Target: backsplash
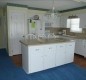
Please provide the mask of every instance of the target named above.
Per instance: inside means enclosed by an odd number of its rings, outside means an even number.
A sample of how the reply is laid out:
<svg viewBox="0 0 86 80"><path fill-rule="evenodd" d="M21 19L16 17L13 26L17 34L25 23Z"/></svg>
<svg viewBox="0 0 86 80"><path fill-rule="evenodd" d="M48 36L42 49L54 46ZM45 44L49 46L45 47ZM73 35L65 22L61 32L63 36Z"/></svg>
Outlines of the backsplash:
<svg viewBox="0 0 86 80"><path fill-rule="evenodd" d="M57 34L59 32L60 28L55 28L49 27L44 30L50 30L50 34L51 33Z"/></svg>
<svg viewBox="0 0 86 80"><path fill-rule="evenodd" d="M66 34L68 35L75 36L83 37L86 36L86 29L84 29L86 28L82 29L82 33L78 33L70 32L70 29L68 28L63 28L62 30L66 29L64 30L66 30Z"/></svg>
<svg viewBox="0 0 86 80"><path fill-rule="evenodd" d="M63 32L61 31L66 30L66 35L77 36L81 37L85 37L86 35L86 29L84 27L82 33L78 33L70 32L70 28L46 28L46 30L50 30L50 32L55 34L59 34L59 32Z"/></svg>

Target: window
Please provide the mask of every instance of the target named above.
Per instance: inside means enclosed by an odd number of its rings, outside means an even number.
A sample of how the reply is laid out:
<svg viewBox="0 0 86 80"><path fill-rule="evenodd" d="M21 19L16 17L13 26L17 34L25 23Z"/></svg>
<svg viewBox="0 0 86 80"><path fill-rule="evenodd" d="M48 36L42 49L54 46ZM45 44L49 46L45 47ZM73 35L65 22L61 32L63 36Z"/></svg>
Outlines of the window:
<svg viewBox="0 0 86 80"><path fill-rule="evenodd" d="M70 26L70 32L74 32L81 33L82 32L82 28L79 28L80 24L80 18L70 18L72 19L67 19L67 27L69 28Z"/></svg>

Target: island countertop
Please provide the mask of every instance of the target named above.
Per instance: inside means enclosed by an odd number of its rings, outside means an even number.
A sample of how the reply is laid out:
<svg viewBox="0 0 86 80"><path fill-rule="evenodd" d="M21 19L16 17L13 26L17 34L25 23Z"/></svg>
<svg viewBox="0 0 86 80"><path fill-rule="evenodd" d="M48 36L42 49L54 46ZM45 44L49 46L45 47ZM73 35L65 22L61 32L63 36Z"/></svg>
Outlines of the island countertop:
<svg viewBox="0 0 86 80"><path fill-rule="evenodd" d="M76 41L74 40L70 40L62 38L55 38L57 39L52 38L54 39L50 39L40 40L34 39L28 40L30 39L21 40L20 42L23 44L27 46L30 45L37 45L50 44L60 43L64 43L72 41Z"/></svg>

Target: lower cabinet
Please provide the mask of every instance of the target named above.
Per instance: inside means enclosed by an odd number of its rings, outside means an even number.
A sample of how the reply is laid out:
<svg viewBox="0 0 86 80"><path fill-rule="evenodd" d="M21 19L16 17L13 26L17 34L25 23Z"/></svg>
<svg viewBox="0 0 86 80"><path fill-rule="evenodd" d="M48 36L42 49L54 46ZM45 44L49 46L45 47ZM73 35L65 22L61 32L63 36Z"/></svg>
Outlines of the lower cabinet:
<svg viewBox="0 0 86 80"><path fill-rule="evenodd" d="M81 39L77 39L75 45L75 53L83 56L86 57L86 40Z"/></svg>
<svg viewBox="0 0 86 80"><path fill-rule="evenodd" d="M43 56L44 62L43 61L44 64L44 69L48 69L54 67L55 67L55 45L53 44L51 45L45 45L44 48L44 52L43 50L44 58Z"/></svg>
<svg viewBox="0 0 86 80"><path fill-rule="evenodd" d="M70 63L73 62L74 58L74 56L75 44L74 42L68 42L70 43L66 43L66 52L65 53L66 57L65 55L66 59L66 63Z"/></svg>
<svg viewBox="0 0 86 80"><path fill-rule="evenodd" d="M57 44L56 47L56 61L55 59L56 63L56 66L59 66L65 64L65 46L66 46L64 42L64 44L60 43L62 44Z"/></svg>
<svg viewBox="0 0 86 80"><path fill-rule="evenodd" d="M81 55L83 55L83 53L84 45L83 47L84 43L83 45L83 40L79 39L77 39L75 45L75 53Z"/></svg>
<svg viewBox="0 0 86 80"><path fill-rule="evenodd" d="M65 42L67 43L49 44L41 45L29 46L25 46L23 43L21 47L23 49L21 49L22 51L22 60L23 68L27 74L36 72L44 70L58 66L72 62L73 62L74 54L74 50L75 42Z"/></svg>
<svg viewBox="0 0 86 80"><path fill-rule="evenodd" d="M29 64L30 70L29 68L30 71L28 72L32 72L31 73L43 70L43 47L41 46L33 46L35 47L31 47L27 48L29 49L29 56L28 54L29 60Z"/></svg>
<svg viewBox="0 0 86 80"><path fill-rule="evenodd" d="M83 54L85 58L86 56L86 40L84 40L84 49Z"/></svg>

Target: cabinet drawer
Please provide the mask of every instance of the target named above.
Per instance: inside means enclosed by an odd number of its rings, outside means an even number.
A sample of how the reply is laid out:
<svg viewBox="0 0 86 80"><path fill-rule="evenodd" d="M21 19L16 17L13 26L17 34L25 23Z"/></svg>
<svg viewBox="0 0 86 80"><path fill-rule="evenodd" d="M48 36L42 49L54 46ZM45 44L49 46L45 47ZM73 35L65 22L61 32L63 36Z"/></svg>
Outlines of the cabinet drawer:
<svg viewBox="0 0 86 80"><path fill-rule="evenodd" d="M61 47L59 48L65 47L65 43L61 44L57 44L56 47Z"/></svg>
<svg viewBox="0 0 86 80"><path fill-rule="evenodd" d="M70 46L74 46L75 44L75 42L70 42L72 43L67 43L66 45Z"/></svg>
<svg viewBox="0 0 86 80"><path fill-rule="evenodd" d="M30 49L29 50L39 51L39 50L43 48L43 46L32 46L28 48Z"/></svg>

